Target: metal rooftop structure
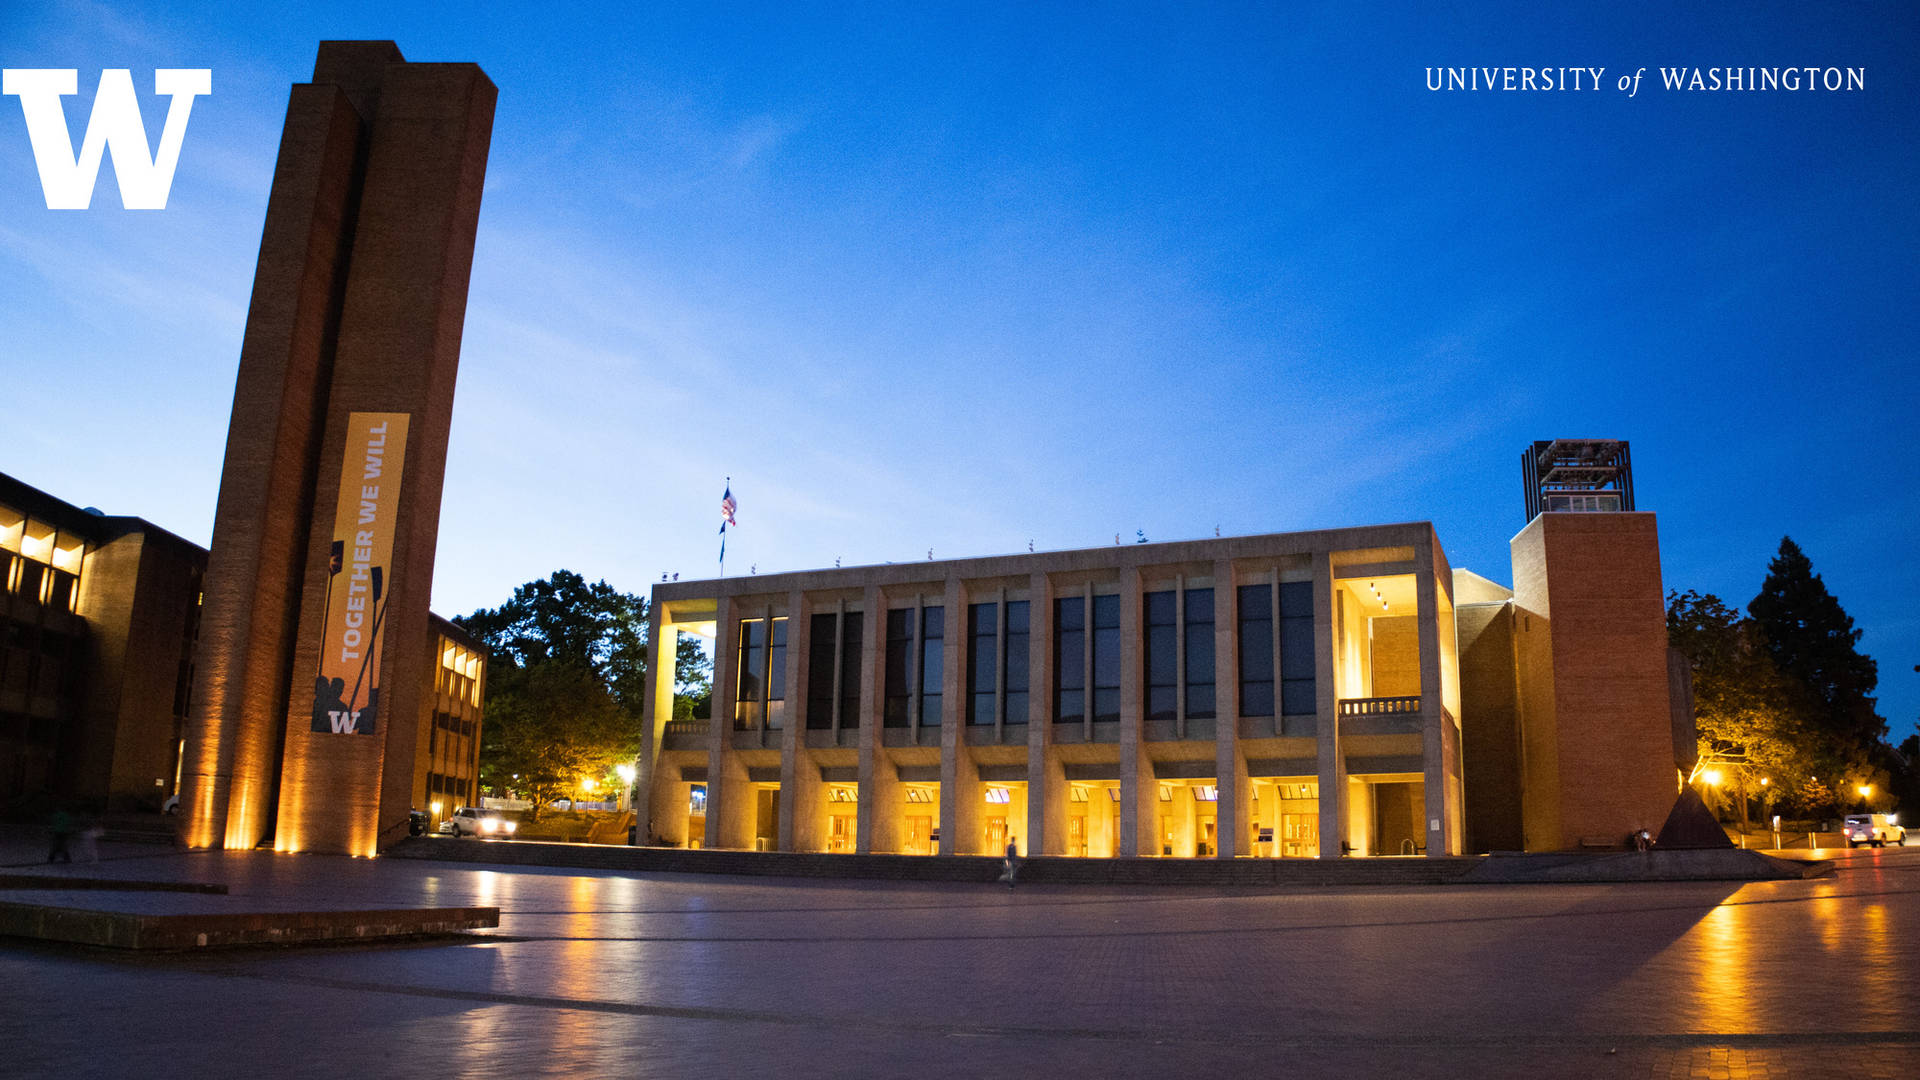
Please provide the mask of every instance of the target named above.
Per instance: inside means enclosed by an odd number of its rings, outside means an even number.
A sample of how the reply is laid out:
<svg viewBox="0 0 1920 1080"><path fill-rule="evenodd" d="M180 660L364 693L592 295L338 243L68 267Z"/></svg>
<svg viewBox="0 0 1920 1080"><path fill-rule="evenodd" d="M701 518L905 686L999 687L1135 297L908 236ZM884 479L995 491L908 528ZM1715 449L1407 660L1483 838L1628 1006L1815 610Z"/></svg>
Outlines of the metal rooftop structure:
<svg viewBox="0 0 1920 1080"><path fill-rule="evenodd" d="M1624 440L1582 439L1537 440L1521 454L1528 523L1543 512L1631 512L1634 508L1629 446Z"/></svg>

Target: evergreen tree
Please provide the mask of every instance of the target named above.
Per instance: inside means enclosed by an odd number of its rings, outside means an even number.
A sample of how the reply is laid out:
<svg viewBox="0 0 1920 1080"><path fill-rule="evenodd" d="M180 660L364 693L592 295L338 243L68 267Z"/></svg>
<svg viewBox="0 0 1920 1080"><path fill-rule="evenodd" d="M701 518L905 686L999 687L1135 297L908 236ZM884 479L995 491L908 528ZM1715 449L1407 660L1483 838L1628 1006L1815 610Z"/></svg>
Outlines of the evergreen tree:
<svg viewBox="0 0 1920 1080"><path fill-rule="evenodd" d="M1778 555L1771 561L1761 591L1748 606L1778 670L1796 685L1808 723L1841 741L1856 759L1864 759L1886 734L1887 727L1876 711L1877 668L1874 660L1856 649L1861 633L1812 567L1809 557L1789 538L1783 538Z"/></svg>

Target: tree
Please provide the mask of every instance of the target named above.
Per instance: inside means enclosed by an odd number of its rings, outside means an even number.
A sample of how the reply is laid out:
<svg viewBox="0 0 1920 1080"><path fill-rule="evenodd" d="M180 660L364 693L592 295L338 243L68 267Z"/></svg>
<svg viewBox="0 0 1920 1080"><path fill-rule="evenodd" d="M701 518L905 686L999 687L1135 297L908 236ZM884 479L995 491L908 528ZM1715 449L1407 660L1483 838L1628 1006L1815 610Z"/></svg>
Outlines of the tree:
<svg viewBox="0 0 1920 1080"><path fill-rule="evenodd" d="M1779 674L1755 622L1741 617L1716 596L1690 591L1669 593L1667 615L1670 644L1686 656L1692 669L1695 715L1701 757L1744 762L1746 795L1755 795L1763 777L1772 799L1801 806L1822 797L1826 789L1813 790L1807 782L1819 773L1832 773L1836 764L1823 750L1819 740L1809 737L1794 706L1793 686Z"/></svg>
<svg viewBox="0 0 1920 1080"><path fill-rule="evenodd" d="M545 579L518 586L510 600L496 609L484 609L454 620L489 646L491 659L522 669L553 661L584 665L600 676L622 707L637 718L643 709L647 667L646 652L647 602L643 597L617 591L603 580L589 585L580 574L562 569Z"/></svg>
<svg viewBox="0 0 1920 1080"><path fill-rule="evenodd" d="M488 789L521 791L538 807L571 790L581 777L601 777L617 762L631 760L639 753L648 682L646 598L618 591L603 580L589 584L580 574L562 569L545 579L520 585L506 603L455 620L489 647L488 702L481 747L481 781ZM700 707L711 698L711 663L696 640L682 636L675 651L676 689Z"/></svg>
<svg viewBox="0 0 1920 1080"><path fill-rule="evenodd" d="M674 701L674 719L709 718L713 691L712 680L713 664L698 639L692 636L684 635L679 637L676 647L676 693Z"/></svg>
<svg viewBox="0 0 1920 1080"><path fill-rule="evenodd" d="M1853 756L1863 759L1886 734L1886 725L1876 710L1877 665L1856 648L1862 633L1812 569L1810 560L1790 538L1783 538L1760 592L1747 607L1759 627L1774 663L1803 696L1804 719L1845 742Z"/></svg>
<svg viewBox="0 0 1920 1080"><path fill-rule="evenodd" d="M491 789L519 791L531 801L536 818L540 808L572 792L583 777L600 778L615 762L632 759L638 753L638 731L600 676L591 667L574 660L549 660L522 667L507 665L490 670L490 689L482 740L481 783Z"/></svg>

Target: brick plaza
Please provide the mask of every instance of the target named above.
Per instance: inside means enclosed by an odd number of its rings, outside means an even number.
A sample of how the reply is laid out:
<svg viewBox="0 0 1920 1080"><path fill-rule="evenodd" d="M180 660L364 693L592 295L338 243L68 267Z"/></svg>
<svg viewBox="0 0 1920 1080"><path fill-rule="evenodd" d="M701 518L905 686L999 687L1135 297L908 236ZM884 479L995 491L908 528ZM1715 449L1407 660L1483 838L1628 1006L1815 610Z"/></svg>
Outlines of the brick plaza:
<svg viewBox="0 0 1920 1080"><path fill-rule="evenodd" d="M1822 879L1779 883L1337 889L1265 891L834 882L489 869L443 863L240 852L163 853L127 847L78 870L93 875L229 882L240 905L498 905L501 927L468 944L257 950L139 958L0 942L0 1028L11 1076L201 1075L832 1076L1185 1075L1235 1076L1910 1077L1920 1073L1920 850L1842 852L1839 872Z"/></svg>

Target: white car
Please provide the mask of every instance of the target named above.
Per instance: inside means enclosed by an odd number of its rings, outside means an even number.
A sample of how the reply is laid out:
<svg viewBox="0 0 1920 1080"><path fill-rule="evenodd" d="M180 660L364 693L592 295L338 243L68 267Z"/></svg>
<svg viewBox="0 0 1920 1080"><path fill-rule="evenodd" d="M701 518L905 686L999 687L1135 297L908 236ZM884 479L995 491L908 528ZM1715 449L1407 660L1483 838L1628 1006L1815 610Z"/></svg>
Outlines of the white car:
<svg viewBox="0 0 1920 1080"><path fill-rule="evenodd" d="M474 807L461 807L441 825L439 832L453 836L476 836L501 839L510 838L517 827L517 823L501 816L498 812Z"/></svg>
<svg viewBox="0 0 1920 1080"><path fill-rule="evenodd" d="M1905 830L1898 823L1896 814L1859 814L1845 816L1843 829L1850 847L1865 843L1875 847L1883 847L1888 841L1905 847Z"/></svg>

